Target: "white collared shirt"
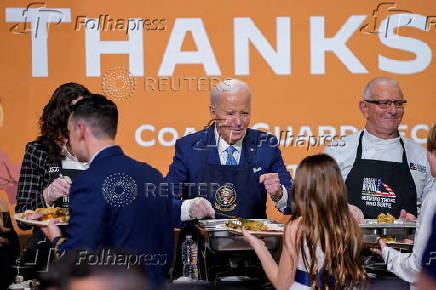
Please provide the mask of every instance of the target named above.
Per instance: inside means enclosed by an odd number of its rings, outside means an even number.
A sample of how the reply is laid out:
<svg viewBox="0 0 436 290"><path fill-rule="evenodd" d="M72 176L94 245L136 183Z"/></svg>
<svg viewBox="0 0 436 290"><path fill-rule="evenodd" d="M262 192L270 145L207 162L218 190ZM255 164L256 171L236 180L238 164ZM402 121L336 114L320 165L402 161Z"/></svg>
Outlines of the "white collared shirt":
<svg viewBox="0 0 436 290"><path fill-rule="evenodd" d="M216 128L216 126L214 130L215 132L215 139L220 160L221 165L226 165L228 156L227 149L230 145L222 138L220 136ZM236 142L233 146L235 149L232 155L233 155L234 158L237 164L239 164L242 148L243 139L245 138L245 134L241 139Z"/></svg>
<svg viewBox="0 0 436 290"><path fill-rule="evenodd" d="M65 153L65 157L61 162L62 164L62 168L66 169L70 169L85 170L89 168L89 163L85 162L79 162L78 159L69 152L66 145L63 146L63 150Z"/></svg>

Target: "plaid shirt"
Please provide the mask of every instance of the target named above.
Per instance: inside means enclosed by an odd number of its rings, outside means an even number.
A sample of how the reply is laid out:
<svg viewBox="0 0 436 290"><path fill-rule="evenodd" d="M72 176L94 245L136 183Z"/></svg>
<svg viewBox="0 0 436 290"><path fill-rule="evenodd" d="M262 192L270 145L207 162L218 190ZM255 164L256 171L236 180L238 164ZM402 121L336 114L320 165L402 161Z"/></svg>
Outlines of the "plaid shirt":
<svg viewBox="0 0 436 290"><path fill-rule="evenodd" d="M17 203L15 208L15 212L20 213L28 209L32 210L39 208L47 207L43 197L43 190L49 186L59 175L61 167L61 162L57 162L53 163L48 161L48 153L44 150L42 148L41 144L37 141L33 141L26 144L26 149L21 168L17 194ZM23 231L31 228L30 226L18 223L19 226Z"/></svg>

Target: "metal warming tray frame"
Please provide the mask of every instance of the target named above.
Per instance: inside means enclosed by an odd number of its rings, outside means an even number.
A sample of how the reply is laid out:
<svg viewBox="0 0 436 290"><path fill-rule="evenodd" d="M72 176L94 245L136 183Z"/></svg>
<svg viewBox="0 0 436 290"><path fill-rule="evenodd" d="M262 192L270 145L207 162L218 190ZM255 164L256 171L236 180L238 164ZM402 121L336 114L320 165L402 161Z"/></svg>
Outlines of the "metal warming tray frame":
<svg viewBox="0 0 436 290"><path fill-rule="evenodd" d="M414 240L415 233L416 229L416 221L407 221L398 219L394 220L394 223L378 223L376 219L365 219L365 224L360 224L360 228L362 229L364 236L364 243L370 246L372 244L377 246L377 237L382 236L390 235L397 241L407 239ZM399 248L409 249L414 245L412 244L403 243L397 242L392 243L387 243L388 246Z"/></svg>
<svg viewBox="0 0 436 290"><path fill-rule="evenodd" d="M210 220L200 220L197 226L205 239L206 246L213 252L230 251L253 250L253 248L246 242L245 242L241 236L230 232L225 225L228 221L237 221L237 219L212 219ZM263 238L264 241L268 249L275 250L279 248L282 240L282 236L268 236ZM251 219L249 220L260 221L266 224L266 225L271 224L282 226L284 225L269 219Z"/></svg>

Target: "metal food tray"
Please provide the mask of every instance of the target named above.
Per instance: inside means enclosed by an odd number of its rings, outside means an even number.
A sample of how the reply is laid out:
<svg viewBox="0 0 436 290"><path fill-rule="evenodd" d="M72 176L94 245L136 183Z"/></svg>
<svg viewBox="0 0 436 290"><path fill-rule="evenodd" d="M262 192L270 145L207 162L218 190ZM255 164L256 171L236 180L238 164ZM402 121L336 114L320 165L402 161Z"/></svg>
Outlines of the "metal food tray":
<svg viewBox="0 0 436 290"><path fill-rule="evenodd" d="M198 226L205 239L206 246L211 250L216 252L223 251L230 251L253 250L253 249L248 243L244 241L242 237L234 234L228 231L226 224L229 221L237 221L237 219L212 219L208 220L200 220ZM280 246L282 238L281 236L270 236L262 238L268 249L273 250L278 249ZM282 225L282 224L272 220L266 219L251 219L249 220L260 221L267 225L269 224Z"/></svg>
<svg viewBox="0 0 436 290"><path fill-rule="evenodd" d="M368 228L372 229L377 228L397 228L395 229L401 228L399 229L406 228L416 228L416 221L408 221L397 219L394 220L394 223L378 223L377 219L365 219L365 224L360 224L361 229L362 228Z"/></svg>
<svg viewBox="0 0 436 290"><path fill-rule="evenodd" d="M389 235L393 237L395 241L401 241L407 239L414 240L414 237L416 229L416 221L407 221L398 219L394 220L394 223L378 223L376 219L365 219L366 224L359 224L364 234L363 241L367 246L377 246L377 238L380 236L384 236ZM392 243L388 243L388 246L407 249L411 248L414 244L410 244L398 242L394 242Z"/></svg>

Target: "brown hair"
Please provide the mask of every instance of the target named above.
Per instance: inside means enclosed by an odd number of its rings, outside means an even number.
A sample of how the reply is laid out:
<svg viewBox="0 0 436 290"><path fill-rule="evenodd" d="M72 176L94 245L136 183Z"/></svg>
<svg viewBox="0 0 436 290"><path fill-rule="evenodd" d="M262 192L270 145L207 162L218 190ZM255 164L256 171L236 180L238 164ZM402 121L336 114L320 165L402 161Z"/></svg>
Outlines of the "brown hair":
<svg viewBox="0 0 436 290"><path fill-rule="evenodd" d="M91 93L82 85L75 83L66 83L57 88L54 92L49 102L45 106L39 121L41 134L38 138L41 144L48 154L48 159L52 162L61 161L64 156L62 150L62 146L64 138L68 138L68 133L67 124L71 111L71 107L72 101L77 99L82 96L85 97Z"/></svg>
<svg viewBox="0 0 436 290"><path fill-rule="evenodd" d="M361 261L360 254L362 246L362 233L357 222L353 217L348 208L345 184L338 166L334 159L327 155L321 154L306 157L300 164L296 172L294 183L291 191L293 216L289 222L301 217L296 234L296 250L302 257L305 266L308 272L312 289L317 286L321 289L336 289L351 288L359 283L361 287L366 279L366 273ZM322 248L324 255L324 263L319 273L316 252L318 245ZM328 285L331 276L335 277L335 285ZM304 250L306 244L308 251ZM319 282L320 279L322 287Z"/></svg>
<svg viewBox="0 0 436 290"><path fill-rule="evenodd" d="M427 139L427 151L429 152L436 153L436 124L433 124L433 125L428 134Z"/></svg>

